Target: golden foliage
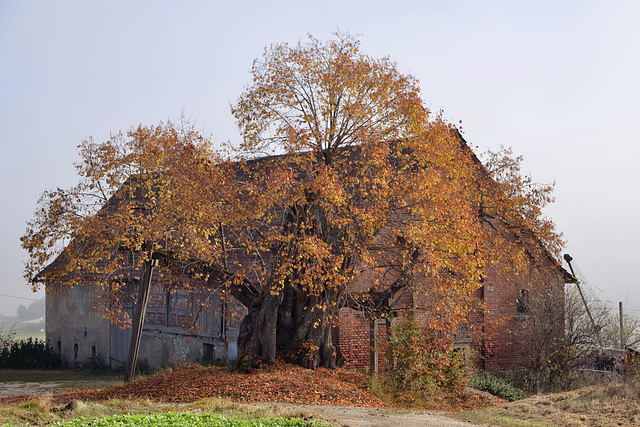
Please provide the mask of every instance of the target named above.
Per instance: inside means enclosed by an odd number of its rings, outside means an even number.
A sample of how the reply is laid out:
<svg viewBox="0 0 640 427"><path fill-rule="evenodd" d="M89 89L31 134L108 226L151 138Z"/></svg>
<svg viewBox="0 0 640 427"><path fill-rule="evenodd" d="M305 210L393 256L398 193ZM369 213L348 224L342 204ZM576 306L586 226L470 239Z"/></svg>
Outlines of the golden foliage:
<svg viewBox="0 0 640 427"><path fill-rule="evenodd" d="M126 284L137 277L142 260L158 257L171 261L163 273L167 282L187 286L201 285L213 273L245 304L259 294L284 295L286 290L309 300L306 328L330 325L338 307L358 304L376 318L386 311L404 309L396 297L403 288L413 295L413 307L425 309L424 319L430 331L450 333L468 315L475 290L492 262L508 263L523 269L532 250L542 248L555 255L561 243L550 221L542 218L542 208L550 199L550 187L536 188L528 177L522 178L512 156L490 156L488 170L481 165L455 128L422 104L417 79L401 73L389 58L373 59L361 53L358 40L342 33L326 44L312 37L292 47L282 43L267 48L262 58L253 62L252 81L232 108L244 140L233 152L234 161L213 150L209 141L187 124L140 127L97 144L89 139L79 147L82 160L77 166L81 181L74 189L45 192L21 242L30 255L25 275L34 287L44 280L73 285L89 279L110 292L106 309L115 310L126 296ZM385 298L363 300L349 284L365 277L370 290Z"/></svg>

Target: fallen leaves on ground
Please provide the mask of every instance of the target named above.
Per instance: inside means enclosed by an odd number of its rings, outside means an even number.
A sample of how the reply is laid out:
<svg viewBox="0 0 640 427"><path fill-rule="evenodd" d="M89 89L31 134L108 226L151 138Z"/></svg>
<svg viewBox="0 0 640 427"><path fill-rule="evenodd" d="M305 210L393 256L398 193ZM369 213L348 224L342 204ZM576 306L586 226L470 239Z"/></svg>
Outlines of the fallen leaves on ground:
<svg viewBox="0 0 640 427"><path fill-rule="evenodd" d="M75 400L86 401L95 401L145 399L157 402L174 403L188 403L207 398L218 397L240 402L280 402L315 405L351 406L379 408L400 408L397 406L388 404L367 389L368 376L345 369L322 369L310 370L297 366L280 363L276 363L245 374L233 371L227 367L186 366L175 370L168 370L160 374L128 383L100 389L82 389L52 394L51 399L58 404ZM484 406L491 403L481 395L473 395L462 405L455 403L441 409L447 410ZM13 404L26 400L30 396L7 396L0 398L0 404Z"/></svg>

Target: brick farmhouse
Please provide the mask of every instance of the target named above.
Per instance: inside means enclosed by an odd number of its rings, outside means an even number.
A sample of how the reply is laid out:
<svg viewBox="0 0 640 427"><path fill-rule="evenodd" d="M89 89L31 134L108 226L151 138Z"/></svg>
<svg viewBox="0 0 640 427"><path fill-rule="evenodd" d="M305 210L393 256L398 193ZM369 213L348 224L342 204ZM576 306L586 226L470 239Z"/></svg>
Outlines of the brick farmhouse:
<svg viewBox="0 0 640 427"><path fill-rule="evenodd" d="M530 295L545 294L554 302L555 315L560 320L554 324L547 345L563 338L564 330L563 318L564 284L573 281L572 277L541 248L530 251L529 261L531 274L510 274L508 268L499 264L488 270L482 284L475 294L476 306L465 325L459 325L456 335L456 347L466 349L480 367L488 370L526 367L535 351L535 346L544 345L531 338L532 313L528 305ZM215 286L206 287L197 292L187 292L163 283L156 272L152 281L152 289L144 325L139 359L151 367L156 367L206 359L231 360L238 356L237 342L242 318L248 310L236 300L223 298ZM66 361L79 364L87 360L99 360L114 368L125 364L132 330L124 329L104 318L95 306L98 290L89 284L68 289L55 283L48 283L46 301L46 341ZM352 308L344 307L339 314L339 319L333 327L333 341L339 361L346 367L360 369L377 369L384 361L382 349L389 338L393 321L382 319L371 320ZM422 310L428 310L428 304L421 303L419 296L406 293L398 298L404 308L415 311L418 321ZM366 277L359 277L350 285L353 290L366 291L368 287ZM133 299L126 306L132 315Z"/></svg>

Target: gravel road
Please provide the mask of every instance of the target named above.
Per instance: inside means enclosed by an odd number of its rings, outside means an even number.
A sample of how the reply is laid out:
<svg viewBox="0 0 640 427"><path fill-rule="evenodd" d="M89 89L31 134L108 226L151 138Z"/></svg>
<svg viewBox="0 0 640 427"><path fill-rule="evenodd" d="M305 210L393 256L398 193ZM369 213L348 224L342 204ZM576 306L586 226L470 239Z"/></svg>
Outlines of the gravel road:
<svg viewBox="0 0 640 427"><path fill-rule="evenodd" d="M420 426L431 427L482 427L477 425L448 418L440 413L424 411L396 410L370 408L352 407L306 405L284 404L278 404L292 411L314 416L314 418L318 418L340 427L416 427Z"/></svg>

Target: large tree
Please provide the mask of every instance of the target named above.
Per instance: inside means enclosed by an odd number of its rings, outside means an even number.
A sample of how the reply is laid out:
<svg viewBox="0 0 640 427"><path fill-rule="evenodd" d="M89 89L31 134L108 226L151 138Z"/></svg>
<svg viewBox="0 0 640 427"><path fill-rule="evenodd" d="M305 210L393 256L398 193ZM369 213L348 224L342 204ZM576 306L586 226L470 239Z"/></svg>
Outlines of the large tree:
<svg viewBox="0 0 640 427"><path fill-rule="evenodd" d="M519 185L517 175L495 173L482 167L456 129L423 105L417 80L400 72L390 59L373 59L361 53L358 40L342 33L326 44L313 38L295 45L273 44L252 67L252 80L232 108L244 140L229 158L213 151L207 140L189 128L166 126L135 129L126 139L119 135L102 144L85 143L81 148L83 160L79 167L83 183L70 191L47 193L22 242L31 255L26 274L35 285L57 245L70 242L60 269L46 269L49 278L71 284L83 277L99 277L111 302L104 306L113 311L124 279L137 273L146 261L161 257L173 278L186 286L216 287L232 294L249 309L241 325L240 351L272 362L280 349L295 353L306 366L336 366L330 331L341 308L349 306L374 319L396 311L416 309L435 348L445 351L451 344L456 326L464 321L492 253L500 243L493 237L497 229L506 248L515 248L514 231L527 226L528 217L538 219L544 199ZM531 244L544 240L553 248L554 232L542 226L530 228ZM492 160L499 167L502 157Z"/></svg>
<svg viewBox="0 0 640 427"><path fill-rule="evenodd" d="M278 349L300 345L309 366L335 366L335 355L330 334L339 309L348 304L375 318L394 310L393 299L404 289L423 297L418 304L427 304L423 322L434 330L450 330L463 319L472 291L478 286L481 261L482 230L475 211L474 162L455 130L423 106L417 80L401 73L389 59L374 59L360 53L358 41L347 35L341 35L325 44L311 37L306 43L272 45L252 67L253 79L233 108L243 137L239 152L249 160L270 153L273 157L249 161L243 169L249 186L237 196L241 220L228 225L229 240L247 255L244 264L235 270L245 281L232 287L237 293L250 286L254 291L239 341L243 352L273 361ZM215 192L198 191L204 197L215 198ZM366 287L353 285L366 280Z"/></svg>
<svg viewBox="0 0 640 427"><path fill-rule="evenodd" d="M169 123L148 127L139 126L125 134L117 133L104 142L84 141L79 147L81 160L76 164L80 182L70 189L58 189L44 193L39 202L39 207L20 241L30 256L24 275L34 288L46 282L48 292L64 292L69 287L88 284L95 287L96 303L104 315L117 324L125 325L133 322L134 333L128 362L127 381L133 376L153 267L161 263L164 267L161 274L166 283L187 288L203 286L203 273L193 260L216 251L215 242L209 236L219 230L193 218L200 213L184 210L185 180L180 178L178 171L192 164L195 169L203 161L216 161L209 142L187 124L180 126ZM224 162L217 160L216 174L208 175L212 185L223 185L225 178ZM137 295L135 316L132 320L124 305Z"/></svg>
<svg viewBox="0 0 640 427"><path fill-rule="evenodd" d="M401 295L411 294L412 308L420 308L420 317L434 345L446 350L451 344L456 325L463 322L471 307L473 291L479 287L488 264L510 265L514 273L528 268L531 256L557 257L561 243L550 221L543 216L542 207L551 200L551 186L540 186L519 172L519 160L508 151L490 155L487 169L482 166L454 127L422 105L418 83L413 77L402 74L388 58L374 59L360 53L358 40L342 33L326 44L311 37L306 43L273 45L252 65L252 81L233 108L243 136L242 153L251 158L267 153L278 156L250 164L247 173L261 202L255 217L241 223L235 238L249 254L258 254L248 265L260 294L251 301L240 339L244 351L273 361L276 351L292 341L302 343L310 366L334 366L330 329L340 308L347 305L375 318L403 308Z"/></svg>

